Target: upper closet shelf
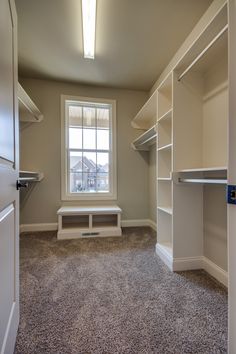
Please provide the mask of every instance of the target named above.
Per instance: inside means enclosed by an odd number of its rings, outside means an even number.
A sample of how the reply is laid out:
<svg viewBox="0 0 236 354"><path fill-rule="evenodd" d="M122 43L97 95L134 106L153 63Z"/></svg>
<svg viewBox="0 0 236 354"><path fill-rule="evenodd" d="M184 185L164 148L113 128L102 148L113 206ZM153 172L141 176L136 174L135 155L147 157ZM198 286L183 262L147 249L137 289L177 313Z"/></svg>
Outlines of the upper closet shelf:
<svg viewBox="0 0 236 354"><path fill-rule="evenodd" d="M148 151L151 145L155 143L156 141L157 132L156 131L156 125L155 125L141 135L136 139L133 141L132 146L135 150Z"/></svg>
<svg viewBox="0 0 236 354"><path fill-rule="evenodd" d="M131 123L134 128L141 129L148 129L153 126L156 122L157 118L157 92L155 91L152 95L137 114L134 118Z"/></svg>
<svg viewBox="0 0 236 354"><path fill-rule="evenodd" d="M19 83L18 84L18 92L19 112L19 118L21 122L38 122L42 121L43 117L42 113L39 110L35 104L28 95Z"/></svg>
<svg viewBox="0 0 236 354"><path fill-rule="evenodd" d="M218 55L218 52L224 50L227 52L227 41L228 23L227 4L226 0L216 15L210 22L206 28L203 31L197 38L191 46L184 54L180 60L175 68L179 74L179 81L191 70L196 71L205 71L211 64L211 58L215 59ZM207 53L206 60L204 59ZM211 55L208 55L209 51Z"/></svg>

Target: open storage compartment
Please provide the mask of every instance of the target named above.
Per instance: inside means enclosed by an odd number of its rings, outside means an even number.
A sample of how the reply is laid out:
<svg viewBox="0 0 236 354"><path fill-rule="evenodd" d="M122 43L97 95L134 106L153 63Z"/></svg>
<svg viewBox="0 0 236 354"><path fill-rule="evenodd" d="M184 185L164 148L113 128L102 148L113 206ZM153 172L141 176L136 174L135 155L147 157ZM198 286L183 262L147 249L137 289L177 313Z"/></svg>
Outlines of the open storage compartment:
<svg viewBox="0 0 236 354"><path fill-rule="evenodd" d="M117 214L110 214L106 215L102 214L92 215L92 226L96 228L101 227L116 227L118 224L118 219Z"/></svg>
<svg viewBox="0 0 236 354"><path fill-rule="evenodd" d="M89 215L67 215L62 217L62 228L67 228L65 229L73 228L77 228L82 229L89 228Z"/></svg>

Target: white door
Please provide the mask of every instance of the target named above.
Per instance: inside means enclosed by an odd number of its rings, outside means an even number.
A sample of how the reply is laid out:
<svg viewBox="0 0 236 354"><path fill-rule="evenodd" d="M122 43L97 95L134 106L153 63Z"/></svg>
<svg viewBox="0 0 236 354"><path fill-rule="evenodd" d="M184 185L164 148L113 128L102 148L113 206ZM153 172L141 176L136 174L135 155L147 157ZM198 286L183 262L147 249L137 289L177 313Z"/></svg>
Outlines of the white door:
<svg viewBox="0 0 236 354"><path fill-rule="evenodd" d="M229 166L228 179L230 185L236 185L236 0L229 0L229 77ZM229 354L236 354L236 205L228 204L228 226L229 260Z"/></svg>
<svg viewBox="0 0 236 354"><path fill-rule="evenodd" d="M19 319L19 256L18 234L19 230L19 193L16 189L16 181L18 177L19 167L18 148L18 137L19 133L18 120L17 87L17 57L16 34L17 23L16 22L16 12L13 0L0 0L0 106L0 354L13 354Z"/></svg>

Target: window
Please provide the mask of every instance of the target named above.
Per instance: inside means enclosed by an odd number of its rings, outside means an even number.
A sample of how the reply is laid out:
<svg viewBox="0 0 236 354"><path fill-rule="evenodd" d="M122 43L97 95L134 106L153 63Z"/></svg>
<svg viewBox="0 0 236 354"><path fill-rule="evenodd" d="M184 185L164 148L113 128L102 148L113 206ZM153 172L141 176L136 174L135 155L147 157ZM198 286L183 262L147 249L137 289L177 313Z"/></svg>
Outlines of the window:
<svg viewBox="0 0 236 354"><path fill-rule="evenodd" d="M62 200L93 200L116 199L116 166L115 121L115 101L109 100L88 99L88 98L62 96Z"/></svg>

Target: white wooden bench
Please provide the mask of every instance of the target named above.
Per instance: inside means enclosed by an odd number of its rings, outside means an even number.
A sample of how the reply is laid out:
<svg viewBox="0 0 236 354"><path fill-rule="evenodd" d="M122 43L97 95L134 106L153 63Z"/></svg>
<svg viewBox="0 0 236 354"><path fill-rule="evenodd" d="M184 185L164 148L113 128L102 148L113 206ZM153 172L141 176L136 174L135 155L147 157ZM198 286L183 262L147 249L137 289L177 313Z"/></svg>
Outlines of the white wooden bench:
<svg viewBox="0 0 236 354"><path fill-rule="evenodd" d="M58 229L57 238L60 239L85 238L90 237L100 237L117 236L121 236L122 232L121 227L121 209L117 206L85 206L81 207L75 206L63 206L57 211L58 219Z"/></svg>

